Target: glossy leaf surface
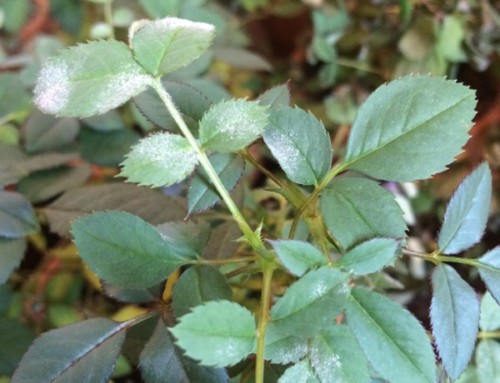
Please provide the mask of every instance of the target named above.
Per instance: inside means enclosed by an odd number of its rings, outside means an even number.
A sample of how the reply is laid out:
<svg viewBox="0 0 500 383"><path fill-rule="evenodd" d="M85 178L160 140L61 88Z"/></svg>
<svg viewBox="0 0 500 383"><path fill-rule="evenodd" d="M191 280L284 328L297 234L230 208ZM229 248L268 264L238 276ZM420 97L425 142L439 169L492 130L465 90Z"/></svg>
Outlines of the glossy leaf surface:
<svg viewBox="0 0 500 383"><path fill-rule="evenodd" d="M393 239L385 238L374 238L374 239L364 242L350 250L345 255L341 257L337 264L339 266L358 275L363 275L373 273L380 270L394 261L397 255L398 241Z"/></svg>
<svg viewBox="0 0 500 383"><path fill-rule="evenodd" d="M314 267L325 265L328 261L321 251L314 246L307 242L295 240L280 240L278 241L270 241L280 260L289 271L295 275L301 276Z"/></svg>

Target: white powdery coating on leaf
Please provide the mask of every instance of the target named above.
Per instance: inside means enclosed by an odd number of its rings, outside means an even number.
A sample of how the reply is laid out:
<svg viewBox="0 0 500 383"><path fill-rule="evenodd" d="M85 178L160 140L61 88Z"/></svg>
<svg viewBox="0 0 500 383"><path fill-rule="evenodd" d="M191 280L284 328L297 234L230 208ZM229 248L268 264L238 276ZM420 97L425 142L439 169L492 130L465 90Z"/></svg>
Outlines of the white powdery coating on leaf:
<svg viewBox="0 0 500 383"><path fill-rule="evenodd" d="M339 356L337 354L333 354L326 355L320 351L317 347L313 347L310 353L310 361L316 372L319 377L322 378L328 377L328 382L342 383L343 381L341 367L342 369L342 363Z"/></svg>
<svg viewBox="0 0 500 383"><path fill-rule="evenodd" d="M196 155L189 146L183 146L184 140L182 137L166 133L157 133L141 140L133 149L133 155L148 161L152 162L161 167L168 169L174 166L182 166L182 168L188 168L196 166L197 162L197 158ZM180 156L183 160L180 165L179 161Z"/></svg>
<svg viewBox="0 0 500 383"><path fill-rule="evenodd" d="M49 114L57 114L64 109L69 100L69 96L71 92L71 85L69 81L69 68L64 62L58 61L54 61L49 65L43 67L39 74L37 83L34 90L34 101L38 108L42 111Z"/></svg>
<svg viewBox="0 0 500 383"><path fill-rule="evenodd" d="M214 31L215 27L210 24L202 22L194 22L189 20L173 17L166 17L166 18L153 22L154 25L161 28L163 32L166 32L180 28L187 29L194 31L198 31L210 33Z"/></svg>

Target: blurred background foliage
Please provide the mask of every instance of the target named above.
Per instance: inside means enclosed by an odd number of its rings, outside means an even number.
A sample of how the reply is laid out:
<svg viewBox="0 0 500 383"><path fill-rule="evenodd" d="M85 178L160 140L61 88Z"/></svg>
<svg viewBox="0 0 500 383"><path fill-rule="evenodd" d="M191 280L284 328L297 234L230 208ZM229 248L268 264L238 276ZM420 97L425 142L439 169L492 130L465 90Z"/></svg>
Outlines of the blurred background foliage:
<svg viewBox="0 0 500 383"><path fill-rule="evenodd" d="M0 272L0 381L5 383L36 334L98 315L123 320L145 311L141 303L118 303L125 291L106 291L97 278L83 266L68 235L68 222L74 215L87 211L85 196L102 200L101 208L124 208L109 201L116 196L111 189L102 189L95 195L87 193L89 185L104 186L121 182L114 177L125 154L138 139L157 127L168 129L171 122L146 96L104 115L80 120L47 116L36 110L31 102L31 91L42 63L61 48L88 40L112 38L127 41L127 29L134 20L171 15L217 25L217 36L213 48L193 64L167 76L180 109L196 123L196 110L190 109L190 97L205 97L214 102L231 96L254 98L273 85L288 84L294 102L319 116L330 132L335 158L342 157L347 136L359 105L378 85L409 73L429 73L456 79L477 90L478 112L468 145L451 169L427 182L385 185L396 197L405 212L412 249L433 250L446 202L461 179L481 161L488 161L494 175L494 196L487 231L482 242L463 256L474 257L499 244L500 232L500 27L499 1L487 0L197 0L0 0L0 190L20 192L26 199L26 215L33 209L37 220L23 222L30 227L13 236L6 233L11 222L7 213L11 202L0 199L0 256L11 257ZM278 237L289 230L292 211L283 198L267 189L273 184L249 165L243 180L233 193L254 226L264 222L264 236ZM406 305L427 325L429 296L426 266L415 259L400 261L388 271L373 276L371 284ZM172 199L161 217L151 218L157 196L144 192L116 197L137 204L125 208L152 221L182 220L186 214L182 207L186 187L179 185L162 191ZM217 226L208 245L215 257L242 251L234 240L240 235L229 223ZM137 355L134 345L146 336L138 332L128 335L129 350L120 357L113 377L115 381L140 381L133 365ZM254 309L261 280L246 278L232 285L234 299ZM251 154L281 177L280 170L260 144L251 147ZM469 267L458 269L480 292L483 287ZM227 219L223 208L201 213L212 219ZM273 287L276 294L289 283L285 274ZM162 295L172 293L169 285ZM308 235L299 229L297 237Z"/></svg>

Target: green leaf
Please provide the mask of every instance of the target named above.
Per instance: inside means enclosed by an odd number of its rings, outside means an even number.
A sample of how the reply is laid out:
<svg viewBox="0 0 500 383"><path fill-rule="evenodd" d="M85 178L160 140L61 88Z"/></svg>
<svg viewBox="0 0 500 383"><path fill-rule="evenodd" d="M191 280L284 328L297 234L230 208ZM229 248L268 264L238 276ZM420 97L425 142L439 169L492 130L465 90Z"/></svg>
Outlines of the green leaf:
<svg viewBox="0 0 500 383"><path fill-rule="evenodd" d="M242 99L235 99L227 101L222 101L210 108L205 114L200 122L200 142L206 149L224 153L234 152L247 146L260 136L267 124L268 120L267 107L259 105L257 101L249 101Z"/></svg>
<svg viewBox="0 0 500 383"><path fill-rule="evenodd" d="M467 177L463 181L454 194L446 210L443 224L440 232L438 241L440 252L447 254L454 254L467 249L479 242L486 227L488 216L491 197L492 181L491 173L487 163L483 163Z"/></svg>
<svg viewBox="0 0 500 383"><path fill-rule="evenodd" d="M229 379L225 370L202 366L182 354L181 350L175 347L171 336L168 332L162 320L160 319L153 334L140 355L140 370L145 383L182 382L227 383Z"/></svg>
<svg viewBox="0 0 500 383"><path fill-rule="evenodd" d="M135 61L129 48L123 43L112 40L105 41L95 41L64 50L58 56L48 59L39 74L38 80L34 90L35 96L34 101L38 108L44 113L70 117L87 117L104 113L121 105L144 90L152 80Z"/></svg>
<svg viewBox="0 0 500 383"><path fill-rule="evenodd" d="M477 349L475 358L477 369L477 374L479 378L479 383L500 383L500 344L494 340L486 339L480 341Z"/></svg>
<svg viewBox="0 0 500 383"><path fill-rule="evenodd" d="M17 186L17 190L25 196L33 203L38 203L49 199L58 195L67 190L84 184L91 176L92 170L90 165L85 163L76 167L61 167L52 169L37 171L20 180Z"/></svg>
<svg viewBox="0 0 500 383"><path fill-rule="evenodd" d="M478 268L479 273L482 279L485 283L487 288L496 301L500 303L500 245L488 252L477 260L480 262L480 266Z"/></svg>
<svg viewBox="0 0 500 383"><path fill-rule="evenodd" d="M370 378L368 368L368 363L363 353L356 340L346 325L335 325L330 327L324 332L319 334L312 339L309 352L309 360L315 372L321 383L334 383L338 382L347 383L368 383Z"/></svg>
<svg viewBox="0 0 500 383"><path fill-rule="evenodd" d="M278 383L320 383L313 370L311 365L308 360L303 360L288 368L278 381Z"/></svg>
<svg viewBox="0 0 500 383"><path fill-rule="evenodd" d="M209 177L203 168L199 168L192 180L187 194L188 204L188 213L193 214L210 208L222 200L220 197ZM227 191L232 191L237 184L243 172L245 163L241 156L223 153L225 154L215 154L209 157L211 163Z"/></svg>
<svg viewBox="0 0 500 383"><path fill-rule="evenodd" d="M230 65L232 68L256 71L265 71L270 72L273 68L271 64L263 57L255 53L242 48L225 46L221 47L216 46L215 53L216 59Z"/></svg>
<svg viewBox="0 0 500 383"><path fill-rule="evenodd" d="M172 72L191 63L205 52L212 43L215 36L215 29L213 25L172 17L167 17L160 20L149 21L143 20L134 23L130 28L130 44L133 50L135 58L143 67L147 71L155 77Z"/></svg>
<svg viewBox="0 0 500 383"><path fill-rule="evenodd" d="M26 150L31 153L40 152L61 148L73 142L76 138L80 129L78 121L71 118L57 119L50 115L45 114L35 110L30 116L22 128L23 138L24 136Z"/></svg>
<svg viewBox="0 0 500 383"><path fill-rule="evenodd" d="M28 349L35 337L33 330L25 324L22 324L10 318L4 317L0 317L0 374L12 375L23 355ZM11 382L15 382L13 379Z"/></svg>
<svg viewBox="0 0 500 383"><path fill-rule="evenodd" d="M320 209L328 228L336 239L347 249L357 242L375 237L388 237L401 238L405 236L406 227L401 209L394 199L392 194L379 186L376 182L366 179L349 177L335 179L323 192L320 201Z"/></svg>
<svg viewBox="0 0 500 383"><path fill-rule="evenodd" d="M230 300L232 297L232 291L222 274L215 268L208 266L193 266L183 273L174 287L172 301L173 309L176 317L180 317L190 312L191 309L209 301L220 300Z"/></svg>
<svg viewBox="0 0 500 383"><path fill-rule="evenodd" d="M266 330L265 347L265 352L264 356L266 360L269 360L273 363L283 364L296 363L306 355L308 351L308 339L300 336L302 334L295 334L298 336L287 335L286 331L283 333L281 326L276 325L272 322L269 322Z"/></svg>
<svg viewBox="0 0 500 383"><path fill-rule="evenodd" d="M102 318L97 318L45 333L38 338L23 357L15 373L12 378L12 382L34 383L45 382L69 382L81 381L83 375L88 382L98 382L107 381L113 370L114 364L119 354L121 346L125 338L125 331L128 326L128 322L118 323Z"/></svg>
<svg viewBox="0 0 500 383"><path fill-rule="evenodd" d="M177 325L170 329L177 339L177 344L186 351L186 355L199 361L204 365L218 367L234 365L251 353L254 348L256 333L256 328L254 318L248 310L237 304L229 301L213 301L194 308L192 312L182 317Z"/></svg>
<svg viewBox="0 0 500 383"><path fill-rule="evenodd" d="M157 133L144 138L136 145L132 149L123 163L120 175L127 178L129 182L136 182L142 185L147 185L155 187L165 186L169 186L185 179L189 174L193 172L198 162L196 153L187 140L183 137L167 133Z"/></svg>
<svg viewBox="0 0 500 383"><path fill-rule="evenodd" d="M134 289L107 284L105 281L101 281L102 288L104 293L108 296L116 300L121 302L132 303L146 303L151 302L157 300L164 288L164 285L161 283L150 288L146 289Z"/></svg>
<svg viewBox="0 0 500 383"><path fill-rule="evenodd" d="M257 99L261 105L269 106L273 108L274 107L287 106L290 104L291 98L289 84L288 82L281 85L275 86L269 89L260 95Z"/></svg>
<svg viewBox="0 0 500 383"><path fill-rule="evenodd" d="M435 173L445 170L448 163L452 162L467 140L471 121L475 114L475 92L462 85L442 78L422 76L408 76L391 82L372 93L359 110L350 134L344 163L346 167L380 179L399 181L409 181L428 178Z"/></svg>
<svg viewBox="0 0 500 383"><path fill-rule="evenodd" d="M374 238L374 239L364 242L352 249L340 258L337 264L339 266L358 275L363 275L376 272L393 262L398 254L397 251L399 244L397 240L386 238Z"/></svg>
<svg viewBox="0 0 500 383"><path fill-rule="evenodd" d="M337 270L326 267L323 267L317 270L311 271L289 287L284 295L272 308L270 315L271 322L278 326L281 333L286 335L306 337L315 334L322 329L332 324L343 308L349 293L349 288L347 284L348 275Z"/></svg>
<svg viewBox="0 0 500 383"><path fill-rule="evenodd" d="M489 292L486 292L483 296L481 301L480 312L480 325L481 330L486 331L494 331L500 329L500 305L497 303Z"/></svg>
<svg viewBox="0 0 500 383"><path fill-rule="evenodd" d="M81 149L82 157L89 162L103 166L118 166L124 159L126 155L130 151L131 147L139 141L141 137L138 133L131 129L125 129L106 132L97 131L93 129L83 128L80 135Z"/></svg>
<svg viewBox="0 0 500 383"><path fill-rule="evenodd" d="M287 269L294 275L301 276L314 267L325 265L328 261L328 260L321 251L309 243L296 240L281 240L279 241L270 241L280 260Z"/></svg>
<svg viewBox="0 0 500 383"><path fill-rule="evenodd" d="M241 236L241 232L238 226L235 222L231 221L220 224L211 233L210 239L206 247L203 257L209 259L226 259L232 257L236 252L240 244L238 240Z"/></svg>
<svg viewBox="0 0 500 383"><path fill-rule="evenodd" d="M330 168L332 157L332 150L329 136L322 123L311 114L299 108L283 107L271 110L269 124L263 134L264 141L288 177L293 181L300 184L309 185L318 184L327 173Z"/></svg>
<svg viewBox="0 0 500 383"><path fill-rule="evenodd" d="M19 74L9 73L2 73L0 76L0 118L3 119L7 117L8 119L12 118L28 109L30 101L30 97L26 90L20 85L21 81ZM9 15L8 19L12 15Z"/></svg>
<svg viewBox="0 0 500 383"><path fill-rule="evenodd" d="M142 7L151 18L161 18L171 14L176 14L180 5L181 0L173 0L166 2L159 2L156 0L139 0L139 2Z"/></svg>
<svg viewBox="0 0 500 383"><path fill-rule="evenodd" d="M447 265L439 265L434 270L432 275L433 295L430 316L434 338L445 369L451 380L456 381L466 368L472 356L478 331L479 319L479 302L474 291L459 275L453 268Z"/></svg>
<svg viewBox="0 0 500 383"><path fill-rule="evenodd" d="M97 275L109 283L125 287L138 289L150 287L166 278L186 261L171 249L169 245L155 228L138 217L125 212L111 211L95 213L81 218L72 224L72 233L80 256Z"/></svg>
<svg viewBox="0 0 500 383"><path fill-rule="evenodd" d="M424 330L418 321L407 311L398 304L379 294L363 288L357 287L352 290L351 297L346 307L346 313L347 323L374 369L385 379L391 382L420 383L434 383L436 379L435 357L429 340Z"/></svg>
<svg viewBox="0 0 500 383"><path fill-rule="evenodd" d="M0 237L9 238L19 238L35 232L39 229L38 222L32 206L22 194L14 192L0 190Z"/></svg>
<svg viewBox="0 0 500 383"><path fill-rule="evenodd" d="M6 239L0 238L0 285L6 282L12 273L20 264L24 256L27 246L27 242L25 238L11 239Z"/></svg>
<svg viewBox="0 0 500 383"><path fill-rule="evenodd" d="M90 185L68 191L43 210L47 217L51 230L62 236L68 236L70 229L70 223L85 214L103 210L119 210L128 212L136 215L152 224L158 224L168 221L182 220L186 217L185 206L174 197L164 195L157 191L151 189L130 184L116 183Z"/></svg>
<svg viewBox="0 0 500 383"><path fill-rule="evenodd" d="M82 120L85 125L94 130L101 132L108 132L125 129L125 125L120 113L116 110L110 110L104 114L96 116L89 117ZM142 94L146 92L140 93Z"/></svg>
<svg viewBox="0 0 500 383"><path fill-rule="evenodd" d="M160 233L164 239L168 242L170 247L178 254L184 257L193 259L200 258L204 251L208 242L210 235L210 226L207 222L203 221L196 223L192 221L185 222L167 222L157 226L156 228Z"/></svg>
<svg viewBox="0 0 500 383"><path fill-rule="evenodd" d="M198 122L213 103L211 99L204 93L195 87L185 82L179 81L169 81L163 78L162 82L163 86L170 96L181 113L183 118L190 129L194 132L198 129ZM162 129L177 133L181 132L177 124L166 108L156 92L149 88L148 90L135 97L134 102L144 116L151 122Z"/></svg>

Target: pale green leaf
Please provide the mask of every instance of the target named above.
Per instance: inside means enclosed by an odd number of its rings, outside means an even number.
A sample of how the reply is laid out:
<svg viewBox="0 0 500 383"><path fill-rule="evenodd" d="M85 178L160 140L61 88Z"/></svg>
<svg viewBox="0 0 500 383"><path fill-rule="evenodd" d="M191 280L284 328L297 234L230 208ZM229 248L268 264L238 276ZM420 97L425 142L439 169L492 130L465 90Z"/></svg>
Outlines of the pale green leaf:
<svg viewBox="0 0 500 383"><path fill-rule="evenodd" d="M482 279L485 283L487 288L491 294L500 305L500 246L497 247L488 252L477 260L480 262L480 266L478 268L479 273Z"/></svg>
<svg viewBox="0 0 500 383"><path fill-rule="evenodd" d="M21 84L21 80L19 75L15 73L4 73L6 72L0 74L0 118L2 119L6 118L9 119L29 109L29 105L30 97L28 93ZM16 0L16 7L18 2Z"/></svg>
<svg viewBox="0 0 500 383"><path fill-rule="evenodd" d="M462 44L466 36L465 22L457 15L449 14L444 17L438 33L438 40L436 46L436 50L447 60L453 62L463 62L467 60L467 57L463 48Z"/></svg>
<svg viewBox="0 0 500 383"><path fill-rule="evenodd" d="M157 0L139 0L140 4L146 12L151 18L161 18L172 14L176 14L182 0L159 1Z"/></svg>
<svg viewBox="0 0 500 383"><path fill-rule="evenodd" d="M372 93L359 110L350 134L344 163L346 167L380 179L399 181L409 181L428 178L432 175L446 169L446 165L454 160L467 140L471 121L475 114L475 92L462 85L442 78L423 76L408 76L391 82Z"/></svg>
<svg viewBox="0 0 500 383"><path fill-rule="evenodd" d="M166 278L186 261L174 251L155 228L138 217L125 212L111 211L95 213L81 218L72 224L72 233L80 256L97 275L109 283L125 287L141 289L150 287Z"/></svg>
<svg viewBox="0 0 500 383"><path fill-rule="evenodd" d="M477 337L479 321L479 302L474 291L460 276L453 268L447 265L439 265L434 270L432 275L433 295L430 313L433 333L439 354L448 376L454 381L462 374L471 359Z"/></svg>
<svg viewBox="0 0 500 383"><path fill-rule="evenodd" d="M172 301L172 306L176 317L180 317L186 314L193 308L209 301L218 300L230 300L232 297L232 291L223 275L216 269L210 266L193 266L184 272L174 286Z"/></svg>
<svg viewBox="0 0 500 383"><path fill-rule="evenodd" d="M204 221L197 222L189 221L184 222L167 222L157 226L156 228L160 233L164 239L168 242L170 247L183 257L196 259L201 257L205 249L210 237L210 225Z"/></svg>
<svg viewBox="0 0 500 383"><path fill-rule="evenodd" d="M27 242L25 238L11 239L6 239L0 238L0 285L6 282L12 273L20 264L24 256L26 250Z"/></svg>
<svg viewBox="0 0 500 383"><path fill-rule="evenodd" d="M211 107L205 114L200 122L200 140L203 147L210 150L224 153L236 151L245 147L258 138L264 130L268 121L267 107L259 105L257 101L249 101L242 99L232 99L234 100L220 102Z"/></svg>
<svg viewBox="0 0 500 383"><path fill-rule="evenodd" d="M309 358L311 364L315 372L321 383L369 383L369 378L368 363L361 349L356 340L346 325L333 325L323 332L314 337L310 343Z"/></svg>
<svg viewBox="0 0 500 383"><path fill-rule="evenodd" d="M272 323L277 326L282 335L286 335L307 337L332 324L337 316L341 313L349 293L349 288L347 284L348 274L343 273L336 269L324 267L309 272L287 289L285 295L275 303L271 310L270 318Z"/></svg>
<svg viewBox="0 0 500 383"><path fill-rule="evenodd" d="M70 117L87 117L104 113L121 105L144 90L152 80L134 59L130 50L124 43L112 40L105 41L95 41L64 50L58 55L47 60L39 74L34 91L35 96L34 101L38 108L44 113Z"/></svg>
<svg viewBox="0 0 500 383"><path fill-rule="evenodd" d="M288 82L281 85L275 86L267 90L258 97L257 99L261 105L266 105L272 107L289 106L291 98L289 84Z"/></svg>
<svg viewBox="0 0 500 383"><path fill-rule="evenodd" d="M122 118L120 113L116 110L111 110L103 114L90 117L83 119L82 122L87 126L94 130L101 132L108 132L117 130L121 130L125 128L124 122Z"/></svg>
<svg viewBox="0 0 500 383"><path fill-rule="evenodd" d="M167 196L155 190L130 184L118 183L90 185L68 191L45 208L44 212L47 217L51 230L65 237L70 231L70 223L86 213L105 210L120 210L134 214L152 224L158 224L168 221L183 220L186 215L186 211L180 199L171 196Z"/></svg>
<svg viewBox="0 0 500 383"><path fill-rule="evenodd" d="M135 182L141 185L147 185L155 187L168 186L184 180L187 176L193 172L198 162L196 152L185 138L180 136L167 133L156 133L140 140L138 144L134 146L123 163L120 175L127 178L128 182Z"/></svg>
<svg viewBox="0 0 500 383"><path fill-rule="evenodd" d="M375 237L388 237L401 238L405 236L406 226L401 209L391 193L379 186L376 182L366 179L349 177L335 179L323 192L320 201L320 208L326 224L333 235L346 249L358 242Z"/></svg>
<svg viewBox="0 0 500 383"><path fill-rule="evenodd" d="M212 207L217 203L221 201L219 194L203 168L199 168L195 175L192 179L189 187L187 196L188 204L188 213L191 214L205 210ZM237 184L243 172L245 163L241 156L223 153L224 154L215 154L209 157L210 162L217 173L227 191L232 191Z"/></svg>
<svg viewBox="0 0 500 383"><path fill-rule="evenodd" d="M130 42L136 59L143 67L147 71L155 77L174 71L189 64L204 53L212 43L215 36L215 29L213 25L172 17L168 17L158 20L150 21L142 20L134 23L130 28Z"/></svg>
<svg viewBox="0 0 500 383"><path fill-rule="evenodd" d="M224 369L218 369L202 366L182 354L181 350L175 347L173 340L162 320L160 320L157 325L155 330L149 341L148 341L140 355L139 361L141 373L145 383L156 383L173 382L186 383L190 382L211 383L228 383L228 377Z"/></svg>
<svg viewBox="0 0 500 383"><path fill-rule="evenodd" d="M318 249L309 243L296 240L281 240L279 241L270 241L280 260L289 271L295 275L301 276L314 267L325 265L328 261L324 254Z"/></svg>
<svg viewBox="0 0 500 383"><path fill-rule="evenodd" d="M481 301L480 312L480 326L481 330L486 331L494 331L500 329L500 305L497 303L489 292L486 292L483 296Z"/></svg>
<svg viewBox="0 0 500 383"><path fill-rule="evenodd" d="M318 184L330 169L332 158L332 150L329 136L323 124L312 115L299 108L284 107L271 110L269 123L264 132L263 137L266 144L288 177L293 181L300 184L309 185Z"/></svg>
<svg viewBox="0 0 500 383"><path fill-rule="evenodd" d="M352 289L351 297L346 306L346 315L347 323L374 369L385 379L392 383L436 383L436 373L435 358L430 341L420 323L407 311L398 304L379 294L360 287Z"/></svg>
<svg viewBox="0 0 500 383"><path fill-rule="evenodd" d="M35 212L33 208L26 198L21 193L0 190L0 237L9 238L19 238L37 231L39 227Z"/></svg>
<svg viewBox="0 0 500 383"><path fill-rule="evenodd" d="M288 368L280 378L277 383L320 383L313 370L311 365L308 360L303 360Z"/></svg>
<svg viewBox="0 0 500 383"><path fill-rule="evenodd" d="M363 275L376 272L388 265L392 263L398 254L397 251L399 244L397 240L386 238L374 238L374 239L364 242L352 249L340 258L337 264L339 266L358 275Z"/></svg>
<svg viewBox="0 0 500 383"><path fill-rule="evenodd" d="M264 356L266 360L269 360L273 363L283 364L296 363L306 355L308 351L308 339L300 336L302 334L295 334L298 336L288 335L285 330L283 333L281 325L276 325L272 322L269 322L266 329L265 348L265 352Z"/></svg>
<svg viewBox="0 0 500 383"><path fill-rule="evenodd" d="M491 173L487 163L483 163L473 172L467 177L463 181L457 189L447 207L443 223L438 240L440 251L445 254L454 254L465 250L479 242L486 227L488 216L491 197L492 181Z"/></svg>
<svg viewBox="0 0 500 383"><path fill-rule="evenodd" d="M31 153L47 151L60 148L73 142L78 134L80 129L79 123L76 119L70 118L57 119L51 115L47 115L35 110L30 116L22 128L26 150Z"/></svg>
<svg viewBox="0 0 500 383"><path fill-rule="evenodd" d="M263 57L253 52L241 48L224 46L222 47L216 47L215 52L215 58L229 65L234 68L255 71L265 71L269 72L273 69L271 64Z"/></svg>
<svg viewBox="0 0 500 383"><path fill-rule="evenodd" d="M174 327L170 329L177 339L177 344L186 351L186 355L199 361L204 365L218 367L234 365L251 353L254 347L256 336L256 330L255 321L250 311L235 303L228 301L214 301L193 308L192 312L180 318L180 322Z"/></svg>
<svg viewBox="0 0 500 383"><path fill-rule="evenodd" d="M479 378L479 383L500 383L500 344L495 340L486 339L480 341L477 349L475 358L477 369L477 374Z"/></svg>
<svg viewBox="0 0 500 383"><path fill-rule="evenodd" d="M45 333L36 340L24 356L11 380L12 383L21 383L58 382L62 383L87 382L102 382L107 380L113 371L114 364L119 354L121 346L125 338L125 331L129 323L118 323L102 318L96 318Z"/></svg>

